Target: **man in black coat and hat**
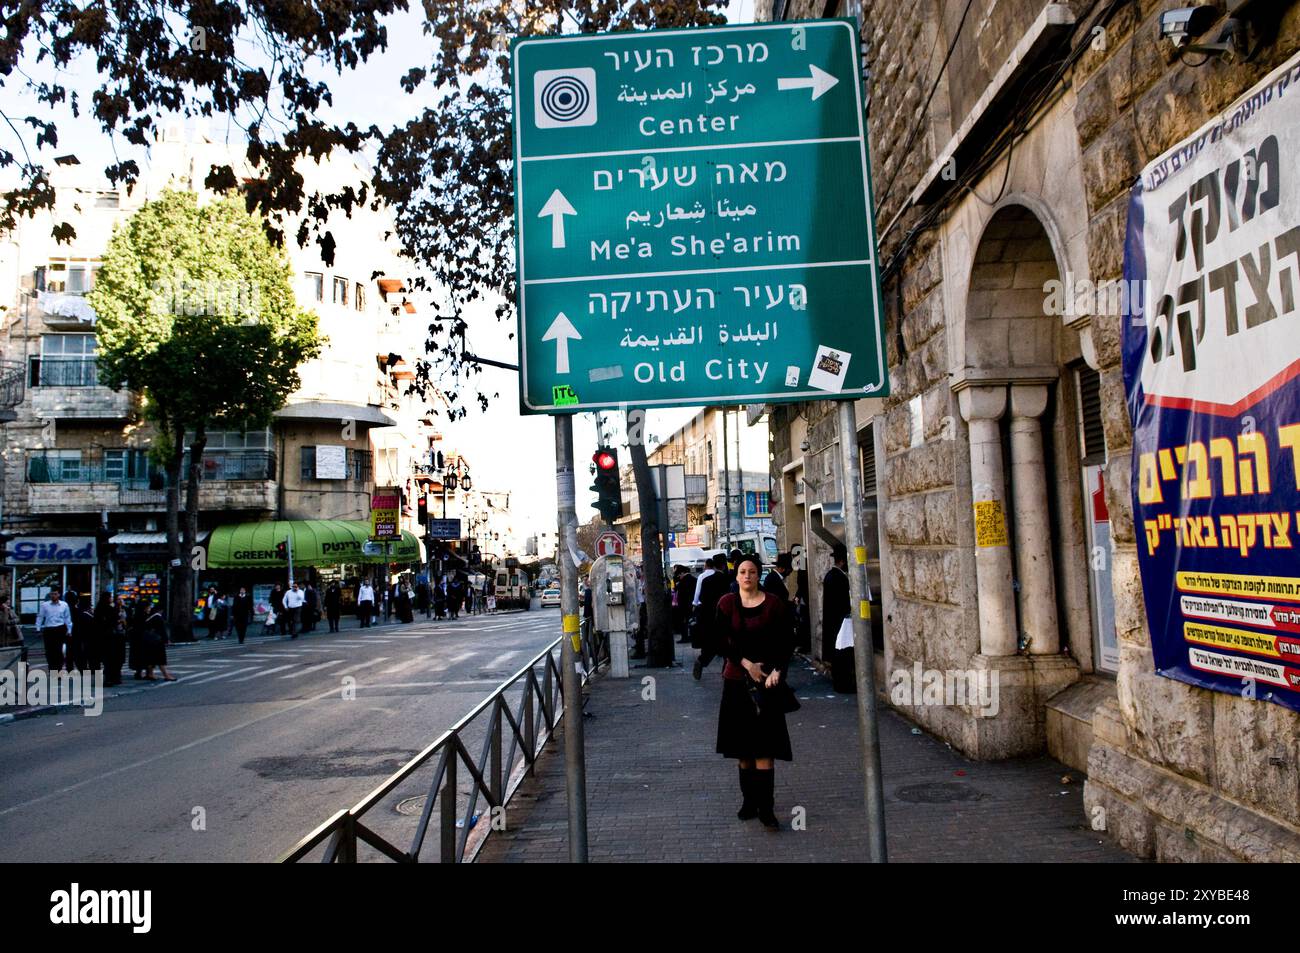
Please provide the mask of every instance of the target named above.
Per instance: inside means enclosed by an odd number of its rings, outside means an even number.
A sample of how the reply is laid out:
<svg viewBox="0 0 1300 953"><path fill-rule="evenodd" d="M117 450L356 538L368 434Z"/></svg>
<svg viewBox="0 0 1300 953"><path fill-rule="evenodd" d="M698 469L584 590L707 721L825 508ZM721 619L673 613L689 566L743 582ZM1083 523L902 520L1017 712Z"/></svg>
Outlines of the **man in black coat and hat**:
<svg viewBox="0 0 1300 953"><path fill-rule="evenodd" d="M836 545L832 552L833 565L827 572L823 580L822 617L822 659L830 663L832 671L832 683L835 691L843 693L856 693L854 651L851 645L845 649L836 649L836 640L843 622L850 614L850 586L847 571L847 551L843 545Z"/></svg>
<svg viewBox="0 0 1300 953"><path fill-rule="evenodd" d="M731 590L732 580L726 556L719 554L712 559L713 572L702 576L697 584L698 603L692 643L700 651L693 668L693 677L700 680L704 668L710 664L718 652L715 629L715 621L718 601Z"/></svg>

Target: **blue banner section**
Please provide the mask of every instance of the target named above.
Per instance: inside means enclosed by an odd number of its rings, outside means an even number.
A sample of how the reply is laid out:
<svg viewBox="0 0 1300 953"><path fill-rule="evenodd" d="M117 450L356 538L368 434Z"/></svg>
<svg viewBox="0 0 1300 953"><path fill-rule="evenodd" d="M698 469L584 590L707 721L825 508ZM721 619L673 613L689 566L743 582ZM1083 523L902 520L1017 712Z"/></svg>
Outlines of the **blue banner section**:
<svg viewBox="0 0 1300 953"><path fill-rule="evenodd" d="M1300 150L1300 62L1299 56L1270 75L1214 121L1149 165L1132 191L1124 264L1123 367L1133 438L1132 490L1136 541L1155 668L1162 675L1205 688L1300 709L1300 307L1300 201L1294 157Z"/></svg>

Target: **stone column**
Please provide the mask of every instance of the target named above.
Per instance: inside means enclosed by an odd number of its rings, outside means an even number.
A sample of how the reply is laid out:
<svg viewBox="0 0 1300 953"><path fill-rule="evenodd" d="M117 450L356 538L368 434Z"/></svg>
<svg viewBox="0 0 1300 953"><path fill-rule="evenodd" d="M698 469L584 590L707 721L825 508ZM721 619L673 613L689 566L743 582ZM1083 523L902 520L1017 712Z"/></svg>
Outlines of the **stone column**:
<svg viewBox="0 0 1300 953"><path fill-rule="evenodd" d="M1016 655L1018 648L1014 592L1012 586L1012 558L1006 535L1006 499L1001 440L998 422L1006 407L1005 385L968 387L959 391L959 409L969 428L972 500L975 520L975 554L980 630L980 654L991 657Z"/></svg>
<svg viewBox="0 0 1300 953"><path fill-rule="evenodd" d="M1021 626L1031 655L1054 655L1060 651L1046 473L1040 417L1047 405L1047 387L1041 384L1025 385L1011 385L1011 457L1017 573L1020 585L1018 596Z"/></svg>

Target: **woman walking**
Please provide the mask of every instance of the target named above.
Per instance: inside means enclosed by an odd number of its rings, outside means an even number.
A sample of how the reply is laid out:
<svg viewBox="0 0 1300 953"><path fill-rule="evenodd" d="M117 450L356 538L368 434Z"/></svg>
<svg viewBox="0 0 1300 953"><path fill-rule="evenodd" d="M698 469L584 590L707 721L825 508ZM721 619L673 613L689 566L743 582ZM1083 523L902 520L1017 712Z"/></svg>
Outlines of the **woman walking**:
<svg viewBox="0 0 1300 953"><path fill-rule="evenodd" d="M723 693L719 713L717 753L738 760L743 803L737 815L742 821L758 817L768 830L780 829L774 811L774 760L792 761L791 745L784 714L799 707L785 681L793 647L792 629L784 601L760 589L761 563L756 555L744 555L738 561L736 576L739 592L725 594L717 604L715 631L725 663L723 674Z"/></svg>
<svg viewBox="0 0 1300 953"><path fill-rule="evenodd" d="M175 677L169 673L166 667L166 633L165 622L161 610L155 601L150 607L149 613L144 623L144 663L145 671L144 680L155 680L153 669L157 667L166 681L176 681Z"/></svg>

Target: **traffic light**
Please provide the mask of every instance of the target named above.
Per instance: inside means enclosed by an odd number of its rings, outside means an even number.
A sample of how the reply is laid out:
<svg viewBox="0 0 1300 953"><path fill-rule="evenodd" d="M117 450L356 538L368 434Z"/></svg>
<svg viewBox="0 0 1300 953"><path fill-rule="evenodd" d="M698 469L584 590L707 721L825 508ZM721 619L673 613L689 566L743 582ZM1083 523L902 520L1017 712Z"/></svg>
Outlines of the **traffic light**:
<svg viewBox="0 0 1300 953"><path fill-rule="evenodd" d="M617 451L612 448L598 448L592 458L595 471L594 482L590 489L598 494L598 499L593 505L600 513L605 522L611 524L622 515L622 508L618 460Z"/></svg>
<svg viewBox="0 0 1300 953"><path fill-rule="evenodd" d="M417 501L417 513L420 526L426 526L428 522L428 498L426 492L420 492Z"/></svg>
<svg viewBox="0 0 1300 953"><path fill-rule="evenodd" d="M275 550L277 558L288 561L287 541L281 541L276 544Z"/></svg>

